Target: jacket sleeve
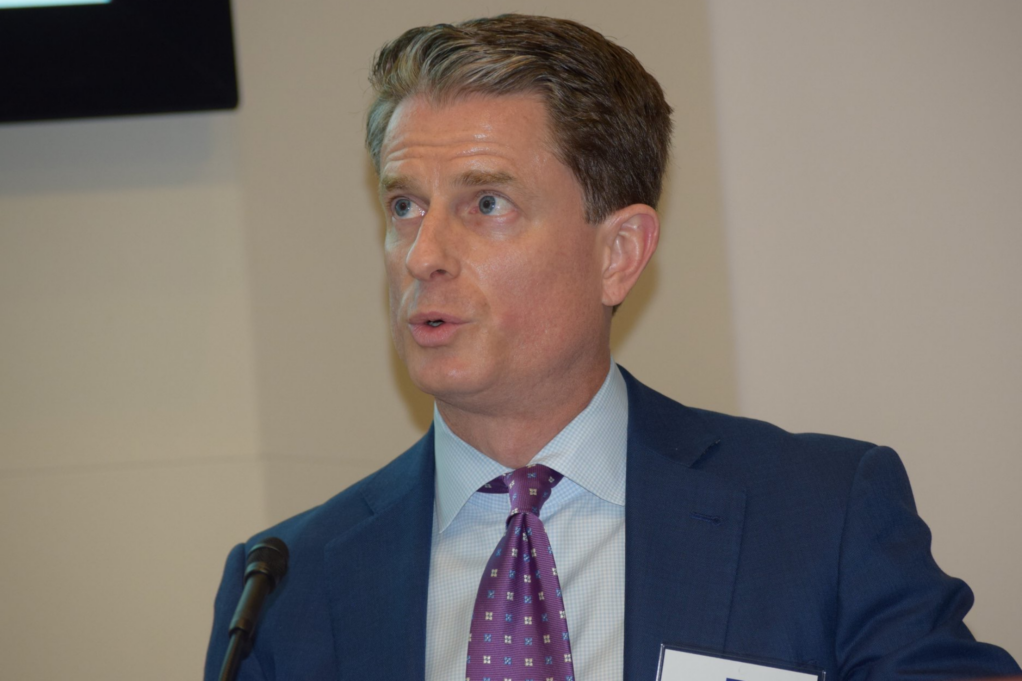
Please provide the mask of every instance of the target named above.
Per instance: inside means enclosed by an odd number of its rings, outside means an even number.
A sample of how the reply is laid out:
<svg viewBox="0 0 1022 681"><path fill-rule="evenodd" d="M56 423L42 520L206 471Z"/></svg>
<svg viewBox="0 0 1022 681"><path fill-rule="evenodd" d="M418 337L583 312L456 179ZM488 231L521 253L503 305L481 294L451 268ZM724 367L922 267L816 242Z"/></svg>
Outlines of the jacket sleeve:
<svg viewBox="0 0 1022 681"><path fill-rule="evenodd" d="M1021 673L1018 666L1008 653L997 646L976 642L962 620L973 604L973 593L965 583L942 572L931 555L931 533L917 513L907 475L895 451L877 446L862 457L852 486L843 531L839 566L839 602L836 652L840 667L839 678L850 681L969 679Z"/></svg>
<svg viewBox="0 0 1022 681"><path fill-rule="evenodd" d="M237 544L228 556L222 580L214 604L214 622L206 657L204 677L205 681L218 681L229 639L229 625L241 595L244 584L245 555L245 544ZM264 681L265 677L254 655L250 655L240 663L236 677L237 681Z"/></svg>

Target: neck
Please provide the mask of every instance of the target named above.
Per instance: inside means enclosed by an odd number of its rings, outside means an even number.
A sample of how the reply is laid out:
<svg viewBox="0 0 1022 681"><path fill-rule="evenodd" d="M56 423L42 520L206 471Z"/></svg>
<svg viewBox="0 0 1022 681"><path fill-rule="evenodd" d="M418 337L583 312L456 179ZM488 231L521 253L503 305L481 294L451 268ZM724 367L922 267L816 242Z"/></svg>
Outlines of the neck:
<svg viewBox="0 0 1022 681"><path fill-rule="evenodd" d="M495 411L472 411L437 399L437 406L448 428L460 438L490 458L511 469L521 468L529 463L537 453L586 408L605 380L609 366L609 355L605 362L574 381L556 381L545 391L538 389L536 394L518 402L518 408Z"/></svg>

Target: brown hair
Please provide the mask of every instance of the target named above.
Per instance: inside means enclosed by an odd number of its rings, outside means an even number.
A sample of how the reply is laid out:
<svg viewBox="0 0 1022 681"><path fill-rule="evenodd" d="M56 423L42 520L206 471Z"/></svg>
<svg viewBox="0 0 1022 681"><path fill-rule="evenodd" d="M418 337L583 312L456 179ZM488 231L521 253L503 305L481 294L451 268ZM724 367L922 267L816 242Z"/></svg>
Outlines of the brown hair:
<svg viewBox="0 0 1022 681"><path fill-rule="evenodd" d="M508 14L495 17L477 19L454 25L445 24L410 29L376 53L370 80L377 95L368 113L366 144L378 173L384 135L394 110L405 97L422 94L441 104L468 94L506 95L537 92L546 103L558 155L583 188L586 219L595 224L615 210L637 202L656 207L669 154L672 112L657 81L644 69L632 53L593 30L573 21L536 16Z"/></svg>

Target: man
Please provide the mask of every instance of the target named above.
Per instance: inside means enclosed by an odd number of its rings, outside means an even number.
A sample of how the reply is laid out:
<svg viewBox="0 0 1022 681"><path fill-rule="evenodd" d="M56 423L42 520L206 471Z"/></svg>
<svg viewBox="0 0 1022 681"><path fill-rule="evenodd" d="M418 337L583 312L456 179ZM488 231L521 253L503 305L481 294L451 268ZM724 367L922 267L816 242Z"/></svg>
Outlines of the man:
<svg viewBox="0 0 1022 681"><path fill-rule="evenodd" d="M577 23L538 17L508 16L410 30L378 53L372 79L377 95L367 122L367 145L379 175L393 339L414 383L436 399L434 425L424 438L386 467L322 505L257 536L277 535L291 547L290 572L267 603L252 652L239 668L244 679L467 679L491 678L551 678L587 681L655 678L662 643L826 672L829 679L972 678L1020 671L1004 650L975 642L961 621L973 600L966 585L941 573L929 554L929 531L916 514L904 470L890 449L838 438L789 434L766 424L686 408L647 388L611 362L610 321L655 251L660 231L656 207L669 146L670 111L659 86L630 53ZM231 552L219 594L206 674L214 679L226 648L228 623L241 593L248 543ZM518 509L517 490L537 491L531 511Z"/></svg>

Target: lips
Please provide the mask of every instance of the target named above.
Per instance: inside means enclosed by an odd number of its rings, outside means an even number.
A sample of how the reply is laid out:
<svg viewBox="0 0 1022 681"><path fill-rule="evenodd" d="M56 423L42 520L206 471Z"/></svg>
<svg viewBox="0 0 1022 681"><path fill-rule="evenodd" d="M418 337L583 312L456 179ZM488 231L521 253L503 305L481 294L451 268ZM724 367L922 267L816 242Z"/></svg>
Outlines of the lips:
<svg viewBox="0 0 1022 681"><path fill-rule="evenodd" d="M451 314L440 311L423 311L410 316L408 324L412 337L419 346L427 348L445 346L453 340L457 332L466 322L462 319Z"/></svg>
<svg viewBox="0 0 1022 681"><path fill-rule="evenodd" d="M427 311L416 313L409 318L409 325L420 325L427 324L433 327L436 327L446 323L455 324L461 324L465 323L463 320L451 314L438 311Z"/></svg>

